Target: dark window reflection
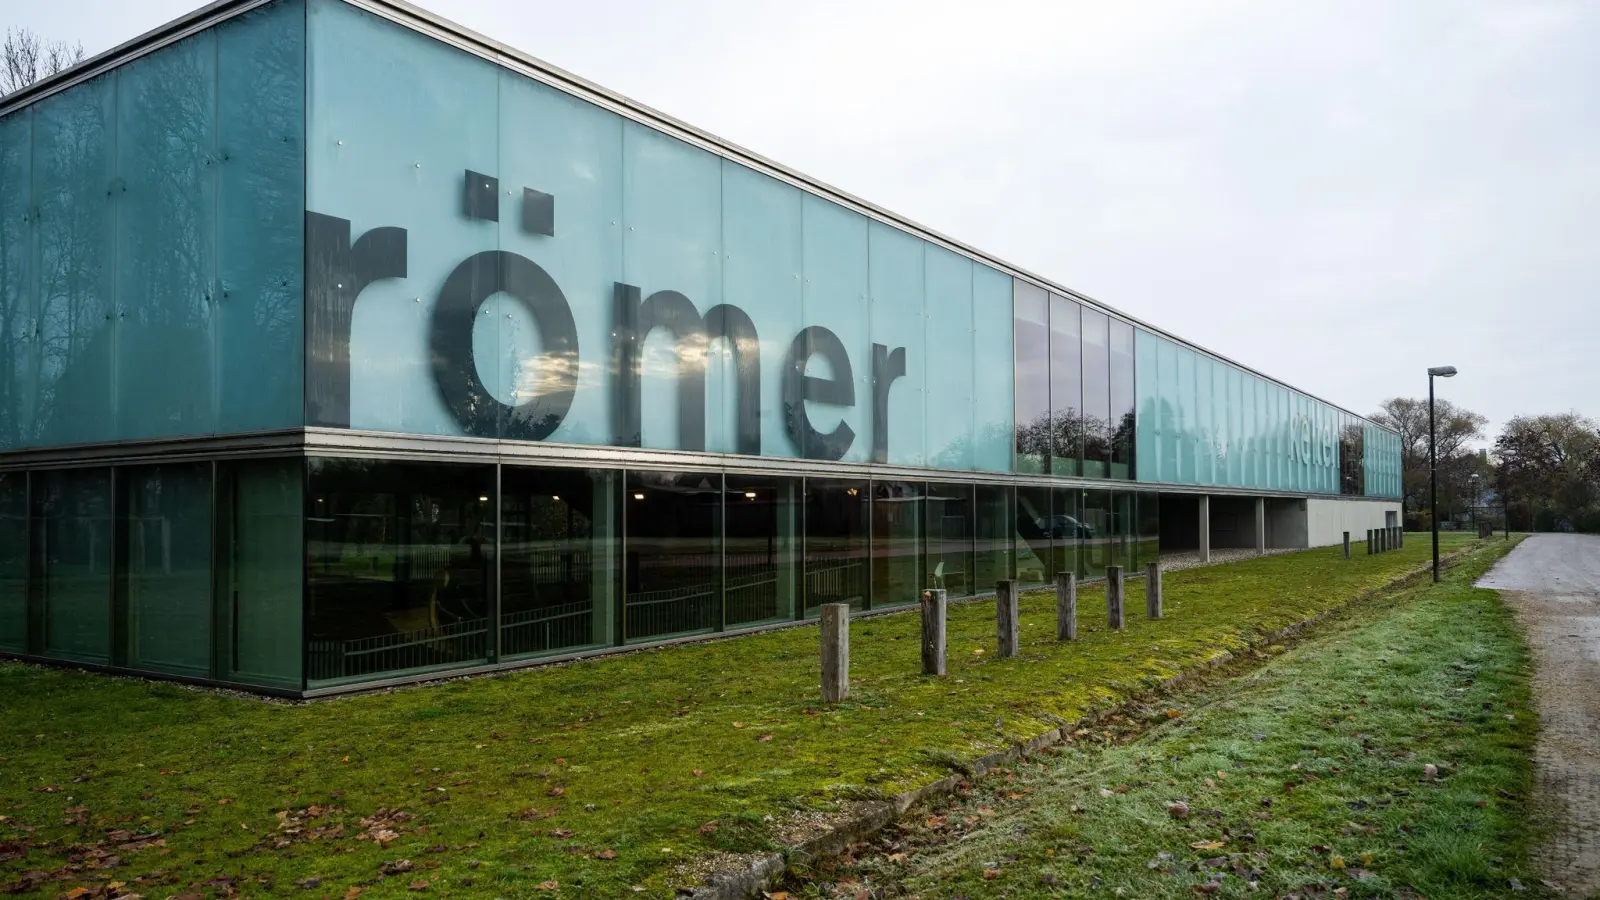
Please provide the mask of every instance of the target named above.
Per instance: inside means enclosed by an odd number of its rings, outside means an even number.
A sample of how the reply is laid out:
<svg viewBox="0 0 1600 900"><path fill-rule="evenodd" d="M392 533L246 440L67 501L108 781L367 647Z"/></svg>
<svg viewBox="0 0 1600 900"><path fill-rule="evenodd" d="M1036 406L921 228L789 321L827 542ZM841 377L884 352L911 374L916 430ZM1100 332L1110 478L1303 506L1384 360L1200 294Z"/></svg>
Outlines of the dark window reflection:
<svg viewBox="0 0 1600 900"><path fill-rule="evenodd" d="M1364 423L1352 416L1341 415L1342 425L1339 438L1339 459L1340 493L1348 495L1361 495L1365 493L1365 476L1364 472L1365 450L1365 434Z"/></svg>
<svg viewBox="0 0 1600 900"><path fill-rule="evenodd" d="M536 468L505 465L501 473L502 523L500 653L504 658L613 643L615 636L614 617L621 473L616 471Z"/></svg>
<svg viewBox="0 0 1600 900"><path fill-rule="evenodd" d="M950 597L970 596L974 593L973 574L973 489L971 485L939 483L927 484L927 531L925 568L929 587L945 589Z"/></svg>
<svg viewBox="0 0 1600 900"><path fill-rule="evenodd" d="M42 652L78 662L109 663L111 586L111 478L109 469L85 469L33 473L33 549L36 575L33 600L42 615Z"/></svg>
<svg viewBox="0 0 1600 900"><path fill-rule="evenodd" d="M1109 316L1085 307L1082 311L1083 356L1082 361L1083 380L1082 425L1083 437L1082 474L1086 477L1105 478L1109 473L1111 432L1110 345Z"/></svg>
<svg viewBox="0 0 1600 900"><path fill-rule="evenodd" d="M975 592L990 592L998 581L1012 578L1013 566L1013 507L1014 501L1013 490L1010 486L982 484L975 487L975 531L976 537Z"/></svg>
<svg viewBox="0 0 1600 900"><path fill-rule="evenodd" d="M800 541L802 485L799 478L727 475L724 512L726 518L725 587L726 624L730 627L794 619L799 588Z"/></svg>
<svg viewBox="0 0 1600 900"><path fill-rule="evenodd" d="M1136 493L1127 491L1116 491L1111 496L1111 522L1113 545L1109 555L1112 563L1120 565L1131 572L1139 567L1137 539L1138 519Z"/></svg>
<svg viewBox="0 0 1600 900"><path fill-rule="evenodd" d="M493 467L319 458L310 460L309 509L307 518L308 618L307 679L315 683L478 663L488 658L487 623L493 579Z"/></svg>
<svg viewBox="0 0 1600 900"><path fill-rule="evenodd" d="M834 480L807 478L805 482L805 513L804 594L806 615L815 615L818 608L827 603L847 603L854 609L866 609L868 585L870 487L866 480Z"/></svg>
<svg viewBox="0 0 1600 900"><path fill-rule="evenodd" d="M28 574L27 553L28 545L27 522L27 474L23 472L2 472L0 476L0 649L21 652L27 651L27 580Z"/></svg>
<svg viewBox="0 0 1600 900"><path fill-rule="evenodd" d="M1135 557L1135 565L1142 566L1150 562L1159 560L1159 541L1160 525L1158 493L1153 492L1138 492L1136 503L1137 524L1135 531L1137 538L1137 547Z"/></svg>
<svg viewBox="0 0 1600 900"><path fill-rule="evenodd" d="M126 467L118 471L118 490L123 499L117 536L120 547L118 580L125 664L136 669L202 677L210 675L211 641L211 464Z"/></svg>
<svg viewBox="0 0 1600 900"><path fill-rule="evenodd" d="M1048 294L1043 290L1017 280L1015 284L1014 311L1014 403L1016 472L1043 473L1047 470L1051 450L1050 349Z"/></svg>
<svg viewBox="0 0 1600 900"><path fill-rule="evenodd" d="M872 522L873 586L870 605L876 609L918 602L924 583L921 567L925 486L919 482L875 481L873 487Z"/></svg>
<svg viewBox="0 0 1600 900"><path fill-rule="evenodd" d="M1051 533L1054 528L1052 505L1052 492L1050 488L1028 485L1017 486L1015 493L1015 510L1012 518L1015 535L1015 552L1016 580L1023 585L1044 584L1052 578L1056 562L1055 550Z"/></svg>
<svg viewBox="0 0 1600 900"><path fill-rule="evenodd" d="M1116 524L1111 503L1111 492L1102 490L1083 490L1078 519L1083 523L1089 535L1080 540L1081 572L1085 578L1104 576L1106 565L1120 564L1117 554Z"/></svg>
<svg viewBox="0 0 1600 900"><path fill-rule="evenodd" d="M1057 573L1076 572L1082 575L1081 550L1085 543L1094 536L1092 530L1081 518L1080 502L1081 490L1077 488L1057 488L1052 491L1052 514L1046 529L1052 541L1052 562L1046 578L1052 581Z"/></svg>
<svg viewBox="0 0 1600 900"><path fill-rule="evenodd" d="M1112 320L1110 324L1110 429L1111 477L1130 481L1136 477L1135 460L1135 367L1134 330L1132 326L1119 320ZM1223 473L1219 471L1217 481L1224 482ZM1227 411L1218 411L1219 422Z"/></svg>
<svg viewBox="0 0 1600 900"><path fill-rule="evenodd" d="M633 641L708 631L720 628L722 560L720 555L722 478L718 474L629 471L625 493L626 551L625 588L625 639Z"/></svg>
<svg viewBox="0 0 1600 900"><path fill-rule="evenodd" d="M1083 415L1082 340L1079 304L1052 294L1049 299L1050 341L1051 462L1050 473L1058 475L1079 475L1085 435Z"/></svg>
<svg viewBox="0 0 1600 900"><path fill-rule="evenodd" d="M303 585L305 563L303 482L306 466L301 458L227 462L218 466L217 565L219 670L227 680L300 689L302 685L303 630Z"/></svg>

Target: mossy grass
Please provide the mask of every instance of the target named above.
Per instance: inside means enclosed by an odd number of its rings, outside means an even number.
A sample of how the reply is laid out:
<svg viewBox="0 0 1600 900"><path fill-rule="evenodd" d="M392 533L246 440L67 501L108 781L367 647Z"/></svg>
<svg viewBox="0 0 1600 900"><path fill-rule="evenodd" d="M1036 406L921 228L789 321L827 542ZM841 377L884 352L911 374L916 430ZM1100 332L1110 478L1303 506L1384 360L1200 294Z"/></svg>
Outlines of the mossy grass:
<svg viewBox="0 0 1600 900"><path fill-rule="evenodd" d="M1493 592L1470 586L1508 544L1491 544L1432 585L1425 582L1383 602L1353 606L1262 667L1165 700L1008 772L987 777L946 806L920 812L849 864L827 865L790 888L791 897L856 896L857 885L871 886L873 896L1008 898L1087 896L1155 898L1232 897L1425 897L1435 900L1544 895L1529 866L1528 800L1536 719L1530 707L1529 658L1512 613Z"/></svg>
<svg viewBox="0 0 1600 900"><path fill-rule="evenodd" d="M996 661L993 602L951 605L947 678L921 677L916 612L857 621L852 625L852 699L831 707L819 702L817 630L803 627L417 688L295 705L275 704L175 686L15 664L0 664L0 884L49 895L116 882L145 896L285 893L303 887L309 896L380 896L413 888L467 896L515 896L543 889L569 896L662 896L695 877L689 864L711 852L773 850L775 821L865 795L883 796L943 777L961 760L973 759L1120 701L1172 675L1383 586L1428 559L1425 540L1397 552L1343 560L1335 547L1169 574L1165 580L1166 619L1153 622L1130 613L1127 631L1106 630L1102 589L1085 585L1080 594L1080 642L1056 644L1053 593L1036 591L1022 598L1022 656ZM1128 609L1143 610L1142 582L1130 581ZM1450 535L1449 548L1471 541Z"/></svg>

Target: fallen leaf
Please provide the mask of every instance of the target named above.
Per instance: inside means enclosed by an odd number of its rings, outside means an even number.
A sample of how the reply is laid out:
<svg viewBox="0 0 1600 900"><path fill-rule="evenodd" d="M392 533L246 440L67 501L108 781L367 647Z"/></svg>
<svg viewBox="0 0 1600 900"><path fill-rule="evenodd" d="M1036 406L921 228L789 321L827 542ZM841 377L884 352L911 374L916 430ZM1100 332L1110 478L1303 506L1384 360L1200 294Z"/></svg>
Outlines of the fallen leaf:
<svg viewBox="0 0 1600 900"><path fill-rule="evenodd" d="M347 890L343 896L343 900L358 900L362 892L362 888L358 887L352 887Z"/></svg>
<svg viewBox="0 0 1600 900"><path fill-rule="evenodd" d="M1189 844L1193 849L1210 851L1220 849L1228 844L1225 839L1220 841L1200 841Z"/></svg>
<svg viewBox="0 0 1600 900"><path fill-rule="evenodd" d="M732 727L737 729L741 729L745 727L745 723L736 721L732 723Z"/></svg>
<svg viewBox="0 0 1600 900"><path fill-rule="evenodd" d="M765 734L758 737L758 742L762 742L765 743L773 741L773 735L769 734Z"/></svg>
<svg viewBox="0 0 1600 900"><path fill-rule="evenodd" d="M232 798L222 798L217 801L219 805L228 805L234 802Z"/></svg>
<svg viewBox="0 0 1600 900"><path fill-rule="evenodd" d="M565 788L561 786L554 786L547 792L549 796L561 796L565 794Z"/></svg>
<svg viewBox="0 0 1600 900"><path fill-rule="evenodd" d="M552 880L542 882L536 886L536 890L547 891L553 891L559 888L558 882Z"/></svg>
<svg viewBox="0 0 1600 900"><path fill-rule="evenodd" d="M985 869L983 873L983 878L986 880L993 880L998 878L1001 873L999 869Z"/></svg>
<svg viewBox="0 0 1600 900"><path fill-rule="evenodd" d="M700 834L705 835L712 833L719 827L719 822L716 820L712 820L700 826L698 830Z"/></svg>
<svg viewBox="0 0 1600 900"><path fill-rule="evenodd" d="M596 859L608 860L615 859L617 856L616 850L608 848L596 854Z"/></svg>
<svg viewBox="0 0 1600 900"><path fill-rule="evenodd" d="M1347 866L1342 856L1335 854L1330 857L1329 863L1332 868L1342 870Z"/></svg>
<svg viewBox="0 0 1600 900"><path fill-rule="evenodd" d="M1167 810L1172 818L1180 820L1187 819L1190 813L1190 809L1186 803L1182 801L1167 804Z"/></svg>
<svg viewBox="0 0 1600 900"><path fill-rule="evenodd" d="M694 777L699 778L704 776L704 771L697 769L693 769L692 773Z"/></svg>
<svg viewBox="0 0 1600 900"><path fill-rule="evenodd" d="M553 829L551 833L552 838L565 839L573 836L574 832L569 829L563 828Z"/></svg>
<svg viewBox="0 0 1600 900"><path fill-rule="evenodd" d="M426 881L419 880L410 883L408 887L412 891L422 891L427 889L429 885Z"/></svg>

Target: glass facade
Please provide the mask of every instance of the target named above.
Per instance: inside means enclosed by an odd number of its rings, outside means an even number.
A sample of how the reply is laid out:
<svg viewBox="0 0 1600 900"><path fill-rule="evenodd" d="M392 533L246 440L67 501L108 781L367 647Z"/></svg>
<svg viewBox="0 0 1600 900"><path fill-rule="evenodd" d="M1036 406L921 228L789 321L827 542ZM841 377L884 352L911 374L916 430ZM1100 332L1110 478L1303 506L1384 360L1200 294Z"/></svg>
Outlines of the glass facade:
<svg viewBox="0 0 1600 900"><path fill-rule="evenodd" d="M1134 358L1136 373L1135 471L1138 481L1273 490L1286 492L1394 498L1399 497L1398 471L1399 443L1394 434L1309 397L1143 329L1135 329Z"/></svg>
<svg viewBox="0 0 1600 900"><path fill-rule="evenodd" d="M305 9L298 0L277 0L0 118L0 405L0 450L266 430L302 424L301 378L305 87Z"/></svg>
<svg viewBox="0 0 1600 900"><path fill-rule="evenodd" d="M341 0L273 0L0 116L0 652L292 692L313 691L802 620L830 602L868 610L910 605L929 586L970 597L1009 577L1036 587L1069 570L1087 578L1157 557L1159 484L1382 498L1399 496L1398 439L1392 432L1122 319L1082 298L1047 290L771 169L555 87ZM264 457L128 454L88 446L266 431L299 440ZM355 458L351 446L401 435L558 444L562 458L455 456L470 440L406 450L406 458Z"/></svg>

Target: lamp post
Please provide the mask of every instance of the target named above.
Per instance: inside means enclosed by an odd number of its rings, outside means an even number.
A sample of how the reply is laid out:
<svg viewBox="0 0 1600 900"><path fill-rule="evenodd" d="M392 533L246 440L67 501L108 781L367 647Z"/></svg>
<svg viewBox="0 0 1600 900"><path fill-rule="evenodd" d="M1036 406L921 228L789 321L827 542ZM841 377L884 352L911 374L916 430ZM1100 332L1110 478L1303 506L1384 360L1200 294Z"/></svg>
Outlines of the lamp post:
<svg viewBox="0 0 1600 900"><path fill-rule="evenodd" d="M1429 423L1430 505L1432 524L1432 560L1433 580L1436 584L1439 580L1439 531L1437 504L1436 445L1434 405L1434 377L1452 377L1457 374L1457 368L1450 366L1430 367L1427 371L1429 378Z"/></svg>
<svg viewBox="0 0 1600 900"><path fill-rule="evenodd" d="M1474 473L1469 476L1472 486L1474 497L1472 508L1472 520L1474 531L1480 530L1477 521L1477 515L1479 499L1479 474Z"/></svg>

